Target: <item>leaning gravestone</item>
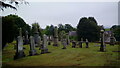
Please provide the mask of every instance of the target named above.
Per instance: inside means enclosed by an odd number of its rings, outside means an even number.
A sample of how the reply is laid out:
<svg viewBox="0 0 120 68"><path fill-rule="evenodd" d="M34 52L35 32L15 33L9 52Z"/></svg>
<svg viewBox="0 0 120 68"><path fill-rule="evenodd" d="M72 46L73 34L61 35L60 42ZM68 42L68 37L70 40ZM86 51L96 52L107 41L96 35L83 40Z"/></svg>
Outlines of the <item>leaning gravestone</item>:
<svg viewBox="0 0 120 68"><path fill-rule="evenodd" d="M114 33L111 32L110 41L110 45L115 45L115 42L116 40L114 36Z"/></svg>
<svg viewBox="0 0 120 68"><path fill-rule="evenodd" d="M22 29L20 27L19 36L17 38L17 43L16 52L14 58L14 59L18 59L24 57L25 57L25 55L23 49L23 44L22 33Z"/></svg>
<svg viewBox="0 0 120 68"><path fill-rule="evenodd" d="M33 36L30 36L30 48L29 55L32 56L37 54L35 48L35 44Z"/></svg>
<svg viewBox="0 0 120 68"><path fill-rule="evenodd" d="M58 46L58 30L56 26L54 29L54 42L53 46Z"/></svg>
<svg viewBox="0 0 120 68"><path fill-rule="evenodd" d="M89 48L89 43L87 38L86 41L86 48Z"/></svg>
<svg viewBox="0 0 120 68"><path fill-rule="evenodd" d="M41 49L41 54L48 53L47 44L47 37L44 33L43 38L43 43Z"/></svg>
<svg viewBox="0 0 120 68"><path fill-rule="evenodd" d="M104 30L101 30L101 40L100 51L103 52L105 51L105 47L104 34Z"/></svg>

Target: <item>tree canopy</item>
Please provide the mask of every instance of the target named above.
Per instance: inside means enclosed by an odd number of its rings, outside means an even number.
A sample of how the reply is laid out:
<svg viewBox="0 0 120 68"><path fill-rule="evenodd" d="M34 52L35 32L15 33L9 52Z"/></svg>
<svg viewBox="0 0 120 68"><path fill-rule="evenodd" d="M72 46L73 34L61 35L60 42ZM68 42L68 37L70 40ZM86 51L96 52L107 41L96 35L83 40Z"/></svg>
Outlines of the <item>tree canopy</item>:
<svg viewBox="0 0 120 68"><path fill-rule="evenodd" d="M117 41L120 41L120 25L114 25L110 28L111 30L111 32L112 30Z"/></svg>
<svg viewBox="0 0 120 68"><path fill-rule="evenodd" d="M11 8L17 10L17 8L11 4L19 5L17 4L23 3L27 4L29 3L24 0L1 0L0 3L0 10L4 10L4 8ZM6 4L6 2L7 2L7 3Z"/></svg>
<svg viewBox="0 0 120 68"><path fill-rule="evenodd" d="M95 17L88 17L90 18L84 17L80 19L78 25L77 26L77 30L78 40L81 40L82 37L84 40L87 39L90 41L98 41L99 39L100 34L99 36L100 32L100 28L97 24L97 21L93 18Z"/></svg>
<svg viewBox="0 0 120 68"><path fill-rule="evenodd" d="M13 41L19 34L19 28L22 28L22 35L26 35L25 34L26 29L29 33L30 31L30 26L27 24L25 22L22 18L16 15L14 15L10 14L10 15L3 17L2 18L2 39L3 43L2 41L3 48L7 42L8 43L9 43Z"/></svg>

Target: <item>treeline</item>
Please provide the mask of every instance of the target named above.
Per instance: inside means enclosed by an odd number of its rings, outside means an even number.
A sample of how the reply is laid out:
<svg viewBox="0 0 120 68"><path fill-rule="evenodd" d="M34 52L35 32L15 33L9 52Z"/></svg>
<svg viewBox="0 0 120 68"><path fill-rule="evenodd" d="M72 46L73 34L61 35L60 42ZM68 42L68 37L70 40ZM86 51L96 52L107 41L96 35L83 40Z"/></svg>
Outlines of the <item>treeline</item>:
<svg viewBox="0 0 120 68"><path fill-rule="evenodd" d="M39 34L42 38L43 34L46 34L48 36L54 36L54 30L55 26L53 25L48 26L48 24L45 29L42 29L38 23L36 22L32 24L32 25L31 27L28 23L27 25L26 22L20 17L19 16L10 14L11 15L5 16L3 16L2 19L2 43L3 47L7 44L5 43L9 43L16 39L16 38L19 34L19 28L22 28L22 35L24 36L26 31L28 31L28 34L29 36L34 34L35 29L37 26ZM58 30L58 35L60 39L61 33L65 33L67 34L71 31L76 31L77 33L77 40L81 40L82 37L84 41L86 39L87 39L92 42L97 41L99 40L100 36L100 32L101 26L98 25L97 22L94 17L83 17L82 19L81 17L78 23L76 28L73 27L69 24L64 24L66 25L60 24L57 26ZM111 28L113 31L117 41L120 41L120 25L113 25ZM73 36L72 38L74 38Z"/></svg>

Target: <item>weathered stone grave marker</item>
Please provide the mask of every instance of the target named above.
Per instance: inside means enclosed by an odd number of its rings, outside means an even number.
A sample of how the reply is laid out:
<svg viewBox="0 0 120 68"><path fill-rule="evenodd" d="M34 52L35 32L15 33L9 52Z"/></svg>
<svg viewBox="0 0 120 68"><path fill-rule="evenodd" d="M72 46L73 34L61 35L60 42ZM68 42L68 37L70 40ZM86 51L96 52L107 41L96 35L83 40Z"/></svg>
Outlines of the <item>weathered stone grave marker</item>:
<svg viewBox="0 0 120 68"><path fill-rule="evenodd" d="M76 46L76 42L74 41L72 41L72 48L75 48Z"/></svg>
<svg viewBox="0 0 120 68"><path fill-rule="evenodd" d="M48 53L49 53L47 47L47 37L44 33L43 38L43 43L41 49L41 54Z"/></svg>
<svg viewBox="0 0 120 68"><path fill-rule="evenodd" d="M86 41L86 48L89 48L89 43L87 38Z"/></svg>
<svg viewBox="0 0 120 68"><path fill-rule="evenodd" d="M20 28L19 32L19 36L17 38L17 43L16 52L14 58L14 59L18 59L24 57L25 57L25 55L23 49L23 44L22 33L22 29Z"/></svg>
<svg viewBox="0 0 120 68"><path fill-rule="evenodd" d="M37 26L35 28L34 35L34 39L36 48L38 45L39 47L38 43L39 45L39 39L38 41L39 34Z"/></svg>
<svg viewBox="0 0 120 68"><path fill-rule="evenodd" d="M35 49L35 44L33 36L30 36L30 48L29 55L32 56L37 54L36 50Z"/></svg>
<svg viewBox="0 0 120 68"><path fill-rule="evenodd" d="M24 45L28 44L29 42L28 35L28 31L26 31L25 34Z"/></svg>
<svg viewBox="0 0 120 68"><path fill-rule="evenodd" d="M110 45L115 45L115 44L116 38L115 40L114 34L115 33L111 32L110 41Z"/></svg>
<svg viewBox="0 0 120 68"><path fill-rule="evenodd" d="M58 46L58 32L57 25L54 29L54 42L53 46Z"/></svg>
<svg viewBox="0 0 120 68"><path fill-rule="evenodd" d="M81 41L79 43L79 47L82 48L83 38L81 38Z"/></svg>
<svg viewBox="0 0 120 68"><path fill-rule="evenodd" d="M104 34L104 30L102 28L101 33L101 40L100 51L103 52L105 51L105 47Z"/></svg>

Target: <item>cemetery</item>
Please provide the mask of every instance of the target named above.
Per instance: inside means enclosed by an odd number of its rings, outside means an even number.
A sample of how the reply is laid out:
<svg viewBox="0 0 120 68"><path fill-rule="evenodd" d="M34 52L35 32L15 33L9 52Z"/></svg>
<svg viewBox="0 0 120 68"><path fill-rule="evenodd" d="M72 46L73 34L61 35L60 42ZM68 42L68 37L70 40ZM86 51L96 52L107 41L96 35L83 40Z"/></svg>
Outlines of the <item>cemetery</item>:
<svg viewBox="0 0 120 68"><path fill-rule="evenodd" d="M113 19L115 15L114 11L112 11L114 7L112 3L83 3L85 4L79 3L60 3L35 3L29 2L32 3L29 7L25 8L25 6L22 6L22 10L20 9L13 14L1 16L2 20L2 41L1 45L2 56L0 54L0 58L2 58L2 68L32 68L57 67L65 67L65 68L70 66L71 68L78 67L82 67L81 68L94 66L95 67L105 67L116 68L120 68L120 25L118 24L113 24L117 22L117 21L110 20ZM8 0L8 4L3 0L4 1L0 1L3 5L0 4L1 8L2 11L8 7L17 10L17 8L11 5L9 5L14 3L21 6L21 4L25 4L29 3L23 0ZM18 11L22 11L19 13L22 15L19 15ZM111 7L108 8L109 4ZM112 13L114 14L112 17ZM25 14L23 12L24 10ZM18 2L21 1L20 3ZM32 13L31 11L32 8ZM38 22L35 21L37 20Z"/></svg>
<svg viewBox="0 0 120 68"><path fill-rule="evenodd" d="M16 42L15 40L11 43L7 43L7 46L4 48L2 56L3 67L17 67L21 66L25 67L30 66L119 66L120 60L119 62L120 57L119 53L119 46L113 38L114 37L113 34L110 36L110 40L109 43L105 43L105 39L104 30L101 29L100 34L100 41L98 42L89 42L88 39L85 39L81 38L81 41L74 40L70 40L69 35L70 34L66 34L63 30L61 33L61 37L60 35L61 40L58 40L58 30L56 26L54 31L53 31L55 36L53 41L49 41L48 36L44 34L43 37L40 37L39 34L38 29L39 28L35 27L35 31L33 36L28 37L28 32L26 33L25 31L25 40L27 41L23 41L22 30L22 28L19 28L19 37L18 35ZM48 42L52 44L50 44L48 46ZM41 39L42 38L44 39ZM26 44L23 44L24 43Z"/></svg>

